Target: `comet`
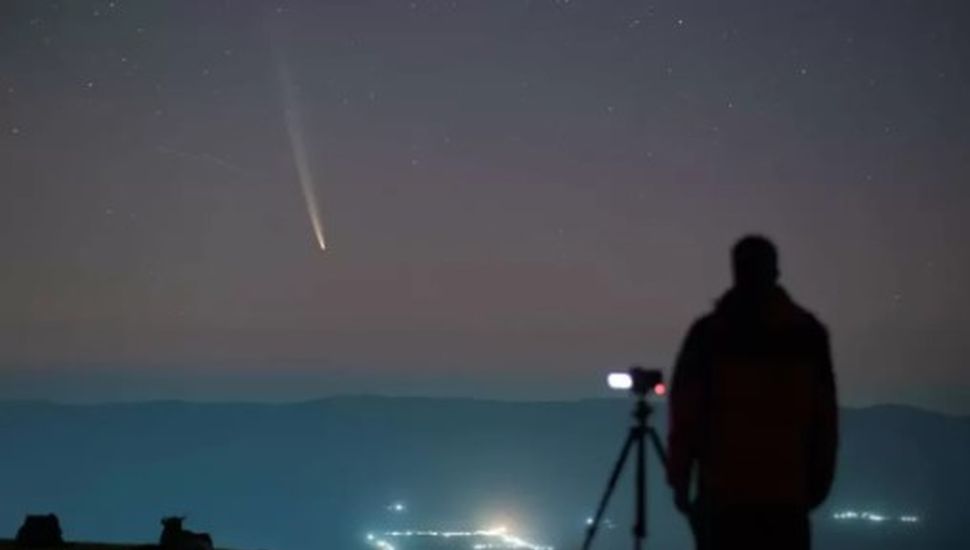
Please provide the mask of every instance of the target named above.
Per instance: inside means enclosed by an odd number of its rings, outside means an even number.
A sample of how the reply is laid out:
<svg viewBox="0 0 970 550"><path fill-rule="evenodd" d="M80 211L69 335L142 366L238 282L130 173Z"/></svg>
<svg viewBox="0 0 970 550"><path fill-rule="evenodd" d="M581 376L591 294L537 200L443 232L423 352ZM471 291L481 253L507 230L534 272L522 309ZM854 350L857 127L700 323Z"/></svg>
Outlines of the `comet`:
<svg viewBox="0 0 970 550"><path fill-rule="evenodd" d="M277 56L277 62L278 74L282 96L284 119L294 163L315 239L321 251L325 251L327 247L324 232L321 213L311 168L306 148L304 132L297 94L288 65L282 56Z"/></svg>

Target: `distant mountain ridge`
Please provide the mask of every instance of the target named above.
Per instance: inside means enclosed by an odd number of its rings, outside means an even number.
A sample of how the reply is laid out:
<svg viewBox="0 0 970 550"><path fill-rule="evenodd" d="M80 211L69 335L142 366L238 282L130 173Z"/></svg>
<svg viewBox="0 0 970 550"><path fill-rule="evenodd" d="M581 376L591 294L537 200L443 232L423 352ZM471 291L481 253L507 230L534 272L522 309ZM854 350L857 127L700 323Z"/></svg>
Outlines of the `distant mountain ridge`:
<svg viewBox="0 0 970 550"><path fill-rule="evenodd" d="M626 429L630 404L624 399L546 402L352 396L288 404L161 402L72 405L38 402L0 402L0 488L0 537L12 536L26 512L58 512L67 540L152 541L158 537L158 519L167 514L188 514L190 524L211 532L219 546L248 549L361 548L367 531L404 527L480 527L487 522L509 521L535 541L564 547L575 543L595 502ZM963 503L970 484L970 417L951 416L902 405L843 410L840 464L837 485L824 510L816 514L818 548L962 548L970 515ZM651 540L668 548L687 548L686 526L672 509L661 472L654 461L650 470ZM832 512L849 508L918 515L922 522L907 530L843 526L830 518ZM627 494L620 494L611 515L621 527L629 516ZM385 506L396 499L408 502L407 514L392 515ZM653 422L662 430L666 421L662 403ZM604 537L627 537L625 526Z"/></svg>

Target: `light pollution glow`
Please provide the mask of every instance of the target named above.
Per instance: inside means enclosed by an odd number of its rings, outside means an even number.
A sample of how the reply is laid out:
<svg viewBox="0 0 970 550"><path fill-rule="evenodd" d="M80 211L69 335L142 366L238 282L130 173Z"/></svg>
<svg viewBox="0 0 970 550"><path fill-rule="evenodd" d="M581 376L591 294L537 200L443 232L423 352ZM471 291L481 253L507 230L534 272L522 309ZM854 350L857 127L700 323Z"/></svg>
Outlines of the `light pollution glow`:
<svg viewBox="0 0 970 550"><path fill-rule="evenodd" d="M285 123L299 182L302 189L308 213L316 240L321 250L326 250L326 244L321 216L310 165L305 145L304 134L296 91L289 69L288 65L282 56L277 56L277 65L283 100L283 107Z"/></svg>
<svg viewBox="0 0 970 550"><path fill-rule="evenodd" d="M510 534L506 528L501 526L490 529L471 531L406 530L402 531L391 531L376 535L369 533L366 537L367 543L379 550L396 550L395 546L389 540L401 538L425 537L449 539L457 538L484 539L488 542L477 542L472 545L472 550L510 549L533 550L553 550L553 547L534 544L514 535Z"/></svg>

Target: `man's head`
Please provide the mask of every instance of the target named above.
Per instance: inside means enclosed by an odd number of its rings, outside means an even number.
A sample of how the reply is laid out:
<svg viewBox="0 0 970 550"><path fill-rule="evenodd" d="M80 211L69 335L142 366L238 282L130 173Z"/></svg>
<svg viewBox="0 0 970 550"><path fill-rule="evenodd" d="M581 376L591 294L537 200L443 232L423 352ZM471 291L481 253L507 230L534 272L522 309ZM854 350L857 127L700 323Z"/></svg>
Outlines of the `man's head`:
<svg viewBox="0 0 970 550"><path fill-rule="evenodd" d="M732 249L732 268L735 287L745 289L764 289L773 287L777 281L779 275L777 250L771 241L761 235L750 235L744 237L737 242Z"/></svg>

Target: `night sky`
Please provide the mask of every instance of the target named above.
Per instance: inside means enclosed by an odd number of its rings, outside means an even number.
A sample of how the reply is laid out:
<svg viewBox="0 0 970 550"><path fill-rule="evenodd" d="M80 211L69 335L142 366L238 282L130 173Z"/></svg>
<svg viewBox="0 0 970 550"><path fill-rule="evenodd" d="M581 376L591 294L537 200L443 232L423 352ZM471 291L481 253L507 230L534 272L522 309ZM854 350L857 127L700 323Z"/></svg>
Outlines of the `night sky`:
<svg viewBox="0 0 970 550"><path fill-rule="evenodd" d="M831 328L841 398L845 404L904 403L970 413L970 32L970 3L963 0L706 1L563 0L23 1L0 5L0 397L83 401L161 398L281 400L352 392L541 399L603 395L603 374L634 362L669 367L690 320L708 310L729 282L728 248L744 232L764 232L780 245L784 285ZM310 213L318 213L327 248L321 252Z"/></svg>

